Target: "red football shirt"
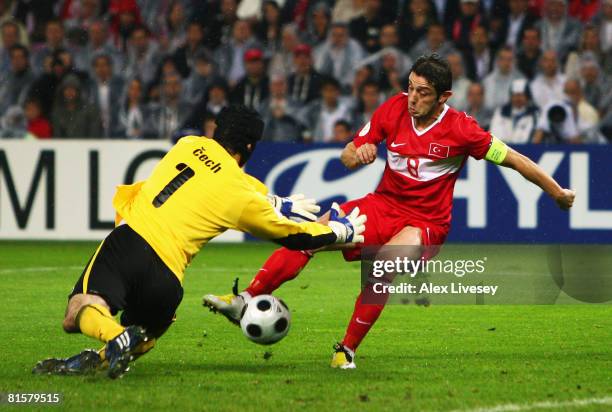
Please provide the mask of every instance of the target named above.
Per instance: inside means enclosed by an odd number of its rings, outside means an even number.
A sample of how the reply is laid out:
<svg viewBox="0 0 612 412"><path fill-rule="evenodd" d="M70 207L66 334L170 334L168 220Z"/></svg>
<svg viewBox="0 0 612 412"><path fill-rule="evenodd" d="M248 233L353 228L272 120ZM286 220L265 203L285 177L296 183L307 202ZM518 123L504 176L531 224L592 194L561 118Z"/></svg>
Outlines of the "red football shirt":
<svg viewBox="0 0 612 412"><path fill-rule="evenodd" d="M451 218L453 191L456 180L468 156L481 159L486 155L492 140L490 133L483 130L473 118L446 105L437 120L427 128L420 131L415 128L413 118L408 114L407 93L401 93L388 100L375 111L370 122L365 125L354 139L356 148L366 143L378 144L385 139L387 150L387 161L383 176L375 192L390 202L402 212L418 220L449 227Z"/></svg>

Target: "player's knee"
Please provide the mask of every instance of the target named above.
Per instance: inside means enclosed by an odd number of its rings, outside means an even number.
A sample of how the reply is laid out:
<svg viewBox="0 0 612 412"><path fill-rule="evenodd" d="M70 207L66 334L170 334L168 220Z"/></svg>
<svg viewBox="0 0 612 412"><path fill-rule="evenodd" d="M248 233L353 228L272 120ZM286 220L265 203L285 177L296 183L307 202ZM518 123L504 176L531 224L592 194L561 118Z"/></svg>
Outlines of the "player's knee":
<svg viewBox="0 0 612 412"><path fill-rule="evenodd" d="M68 333L75 333L79 331L74 318L66 317L65 317L62 323L62 327L65 332Z"/></svg>

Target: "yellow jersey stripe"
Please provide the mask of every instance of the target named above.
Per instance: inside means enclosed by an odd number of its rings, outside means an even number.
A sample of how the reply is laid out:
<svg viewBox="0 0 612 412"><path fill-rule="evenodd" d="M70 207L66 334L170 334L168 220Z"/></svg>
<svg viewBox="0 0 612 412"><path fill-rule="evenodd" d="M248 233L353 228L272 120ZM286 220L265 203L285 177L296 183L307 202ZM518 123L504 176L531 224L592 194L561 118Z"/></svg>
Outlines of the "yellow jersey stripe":
<svg viewBox="0 0 612 412"><path fill-rule="evenodd" d="M96 258L101 248L104 243L104 239L98 247L86 269L85 275L83 281L83 294L87 294L87 290L88 282L91 271L92 268Z"/></svg>

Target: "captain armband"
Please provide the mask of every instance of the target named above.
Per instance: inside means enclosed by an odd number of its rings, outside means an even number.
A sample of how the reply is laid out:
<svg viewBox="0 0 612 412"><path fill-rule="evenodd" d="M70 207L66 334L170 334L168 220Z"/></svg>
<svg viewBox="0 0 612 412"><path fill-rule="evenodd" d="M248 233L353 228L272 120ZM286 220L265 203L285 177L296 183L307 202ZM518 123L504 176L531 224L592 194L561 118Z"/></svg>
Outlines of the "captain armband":
<svg viewBox="0 0 612 412"><path fill-rule="evenodd" d="M492 136L492 141L488 151L485 156L485 159L499 165L503 162L506 157L508 150L507 145L502 141L493 135Z"/></svg>

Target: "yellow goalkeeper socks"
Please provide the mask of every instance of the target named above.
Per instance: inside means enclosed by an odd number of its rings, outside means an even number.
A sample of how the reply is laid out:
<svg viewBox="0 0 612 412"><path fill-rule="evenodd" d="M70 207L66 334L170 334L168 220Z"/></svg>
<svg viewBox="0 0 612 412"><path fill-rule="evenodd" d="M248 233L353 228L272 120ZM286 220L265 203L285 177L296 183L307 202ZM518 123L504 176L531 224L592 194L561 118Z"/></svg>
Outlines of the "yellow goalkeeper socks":
<svg viewBox="0 0 612 412"><path fill-rule="evenodd" d="M118 323L111 314L109 310L103 306L98 304L92 304L84 307L80 310L76 318L76 323L83 334L99 340L106 343L114 338L126 329Z"/></svg>

